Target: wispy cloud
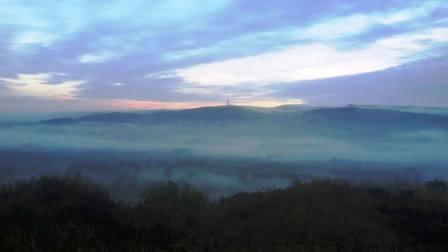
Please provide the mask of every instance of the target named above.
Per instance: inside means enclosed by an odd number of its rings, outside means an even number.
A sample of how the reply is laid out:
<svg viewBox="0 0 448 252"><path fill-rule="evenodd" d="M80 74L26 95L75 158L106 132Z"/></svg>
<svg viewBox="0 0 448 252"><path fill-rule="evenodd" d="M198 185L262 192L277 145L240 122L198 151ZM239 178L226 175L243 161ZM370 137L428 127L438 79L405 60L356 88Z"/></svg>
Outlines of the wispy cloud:
<svg viewBox="0 0 448 252"><path fill-rule="evenodd" d="M200 107L207 106L214 106L221 105L224 103L214 102L166 102L160 101L142 100L120 99L107 99L100 101L96 101L97 104L99 102L111 108L122 110L139 110L152 109L150 110L157 109L183 109Z"/></svg>
<svg viewBox="0 0 448 252"><path fill-rule="evenodd" d="M296 44L304 40L319 42L327 41L346 42L351 37L355 37L367 33L375 28L400 26L401 29L405 28L410 25L414 28L413 24L407 24L429 16L440 8L444 6L443 1L437 0L425 1L416 3L405 9L393 9L371 12L357 12L352 14L340 16L326 16L307 25L295 25L284 27L280 29L244 34L203 47L170 51L164 54L164 59L170 61L177 61L191 58L210 57L221 57L231 55L248 55L287 46L292 44Z"/></svg>
<svg viewBox="0 0 448 252"><path fill-rule="evenodd" d="M115 52L107 51L99 51L101 52L92 53L81 55L78 59L80 63L88 63L86 64L93 63L102 63L117 59L117 58L121 57L119 56L121 55Z"/></svg>
<svg viewBox="0 0 448 252"><path fill-rule="evenodd" d="M102 99L97 106L113 106L104 99L115 99L182 103L194 101L221 101L227 98L240 102L273 101L286 85L303 85L302 80L312 80L373 72L427 58L447 55L446 49L448 3L443 0L376 1L328 0L301 1L295 0L265 1L256 4L237 0L154 0L116 0L104 1L76 0L56 1L0 0L0 95L33 101L59 97L70 98L70 102L61 102L68 106L82 106L81 99ZM66 76L55 75L54 72L65 72Z"/></svg>
<svg viewBox="0 0 448 252"><path fill-rule="evenodd" d="M270 98L272 99L262 100L264 99L256 100L249 100L243 101L245 100L240 100L232 101L232 104L243 106L267 107L276 107L284 105L302 105L307 103L304 100L300 99L276 99Z"/></svg>
<svg viewBox="0 0 448 252"><path fill-rule="evenodd" d="M32 45L48 46L52 44L57 38L58 37L54 34L45 32L35 31L29 31L18 34L14 42L14 49L20 49L25 46Z"/></svg>
<svg viewBox="0 0 448 252"><path fill-rule="evenodd" d="M420 19L428 16L444 4L442 1L437 0L435 1L423 1L413 6L406 9L367 13L358 13L346 16L328 18L297 32L297 38L302 39L310 38L319 39L335 39L362 34L376 27L383 25L387 26L396 25L406 22Z"/></svg>
<svg viewBox="0 0 448 252"><path fill-rule="evenodd" d="M107 104L111 108L123 110L129 110L160 109L181 109L194 108L208 106L221 106L225 104L224 101L226 100L215 102L167 102L153 101L137 100L115 99L108 99L100 101L100 103ZM238 99L230 101L232 105L246 106L269 107L276 107L282 105L300 105L305 104L305 101L298 99L277 99L269 98L271 99L259 100L250 100ZM97 106L99 101L96 101Z"/></svg>
<svg viewBox="0 0 448 252"><path fill-rule="evenodd" d="M243 84L260 85L318 79L372 72L400 65L416 59L425 57L424 52L429 52L448 41L448 28L443 27L425 29L420 31L383 38L358 48L339 49L329 44L323 44L317 43L293 46L282 50L257 55L198 65L191 67L175 70L174 73L185 82L194 85L203 86L218 85L239 85Z"/></svg>
<svg viewBox="0 0 448 252"><path fill-rule="evenodd" d="M8 88L9 88L17 95L36 97L44 98L59 99L71 99L77 96L79 91L81 90L81 86L85 83L85 81L77 80L71 80L63 81L59 83L49 83L50 79L52 78L53 74L49 73L41 73L39 74L19 74L16 79L8 78L0 78L0 81L5 82Z"/></svg>

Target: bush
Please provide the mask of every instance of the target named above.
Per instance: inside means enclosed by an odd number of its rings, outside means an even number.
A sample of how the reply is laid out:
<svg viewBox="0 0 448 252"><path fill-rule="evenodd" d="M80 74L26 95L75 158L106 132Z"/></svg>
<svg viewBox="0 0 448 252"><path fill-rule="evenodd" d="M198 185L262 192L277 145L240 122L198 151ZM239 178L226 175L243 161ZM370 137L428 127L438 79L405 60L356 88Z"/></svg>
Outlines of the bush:
<svg viewBox="0 0 448 252"><path fill-rule="evenodd" d="M425 186L428 191L435 193L447 193L448 191L448 184L444 181L438 180L435 180L427 182Z"/></svg>
<svg viewBox="0 0 448 252"><path fill-rule="evenodd" d="M443 183L431 181L422 188L396 188L392 191L378 186L358 186L336 181L315 181L308 183L297 181L288 188L250 193L240 193L213 202L190 186L167 182L149 186L138 203L132 204L113 201L103 188L78 177L56 177L41 178L2 187L0 191L0 251L7 251L448 251L448 244L446 238L448 231L448 195L439 193L444 191ZM438 194L424 193L429 190Z"/></svg>

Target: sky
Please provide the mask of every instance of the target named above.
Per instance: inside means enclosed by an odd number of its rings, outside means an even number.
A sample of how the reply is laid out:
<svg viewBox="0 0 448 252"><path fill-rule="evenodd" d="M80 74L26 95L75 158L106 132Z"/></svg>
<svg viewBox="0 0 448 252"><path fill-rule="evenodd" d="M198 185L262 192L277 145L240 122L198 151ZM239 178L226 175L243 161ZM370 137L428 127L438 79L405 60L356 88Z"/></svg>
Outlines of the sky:
<svg viewBox="0 0 448 252"><path fill-rule="evenodd" d="M304 104L314 106L339 106L348 104L383 105L448 106L448 0L380 0L376 1L354 0L171 0L0 0L0 112L33 111L68 111L154 109L175 109L225 104L228 98L233 105L274 106L285 104Z"/></svg>

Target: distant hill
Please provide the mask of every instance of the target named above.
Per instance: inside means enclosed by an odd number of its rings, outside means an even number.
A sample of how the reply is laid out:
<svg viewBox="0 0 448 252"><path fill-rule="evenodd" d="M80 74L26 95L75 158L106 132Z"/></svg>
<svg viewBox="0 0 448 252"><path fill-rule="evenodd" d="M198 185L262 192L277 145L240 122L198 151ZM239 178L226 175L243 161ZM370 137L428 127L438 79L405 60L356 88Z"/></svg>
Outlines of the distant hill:
<svg viewBox="0 0 448 252"><path fill-rule="evenodd" d="M359 129L390 130L429 130L444 130L448 129L448 116L432 114L418 113L387 109L369 108L365 108L353 106L346 106L348 107L332 108L323 108L306 111L301 114L302 120L317 126L329 126L342 128Z"/></svg>
<svg viewBox="0 0 448 252"><path fill-rule="evenodd" d="M331 108L315 108L299 106L283 106L269 109L263 108L236 106L218 106L216 107L205 107L193 109L159 111L140 113L119 112L105 113L97 113L76 118L64 117L41 121L38 124L61 125L87 123L102 123L106 124L119 123L147 124L151 125L170 124L187 124L202 125L229 123L258 123L262 125L268 124L280 125L286 128L318 129L330 131L339 130L360 130L373 133L381 131L396 130L448 130L448 116L428 113L414 112L382 108L354 106L350 106Z"/></svg>
<svg viewBox="0 0 448 252"><path fill-rule="evenodd" d="M201 122L206 123L211 122L256 120L262 118L266 115L260 111L263 110L256 110L248 107L236 106L219 106L215 107L205 107L192 109L178 110L168 110L143 113L122 112L98 113L76 118L57 118L38 122L42 124L62 124L85 123L158 123L190 122L199 123Z"/></svg>

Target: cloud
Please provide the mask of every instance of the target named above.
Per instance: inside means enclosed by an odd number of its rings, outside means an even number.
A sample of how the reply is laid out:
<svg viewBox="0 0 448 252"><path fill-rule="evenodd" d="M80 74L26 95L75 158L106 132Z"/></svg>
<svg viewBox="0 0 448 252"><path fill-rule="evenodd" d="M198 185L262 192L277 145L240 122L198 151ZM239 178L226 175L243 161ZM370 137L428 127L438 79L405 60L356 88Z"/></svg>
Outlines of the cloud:
<svg viewBox="0 0 448 252"><path fill-rule="evenodd" d="M439 9L447 6L443 0L432 0L428 1L424 1L418 2L418 4L413 7L407 9L394 11L392 12L377 16L376 18L377 22L388 25L400 23L421 18L428 16Z"/></svg>
<svg viewBox="0 0 448 252"><path fill-rule="evenodd" d="M306 40L316 41L339 40L362 35L376 28L400 25L400 28L408 28L406 22L410 22L417 21L430 15L444 4L442 1L425 1L411 6L405 9L399 9L385 10L373 12L360 12L349 15L326 17L306 25L292 25L273 30L248 33L244 33L226 40L222 40L210 45L203 47L198 47L169 51L163 55L165 60L170 61L179 61L191 58L224 57L230 55L238 55L242 56L282 47Z"/></svg>
<svg viewBox="0 0 448 252"><path fill-rule="evenodd" d="M0 0L0 30L5 30L12 33L10 44L12 49L19 53L26 49L38 49L38 47L47 47L53 45L58 42L64 41L67 37L79 31L89 18L82 18L75 8L69 8L73 7L73 3L66 2L62 3L43 1L38 3L31 1L22 1Z"/></svg>
<svg viewBox="0 0 448 252"><path fill-rule="evenodd" d="M48 46L52 44L57 38L55 34L37 31L29 31L21 33L16 37L14 44L15 49L19 49L23 47L23 46L34 45Z"/></svg>
<svg viewBox="0 0 448 252"><path fill-rule="evenodd" d="M188 49L172 50L165 53L164 52L163 59L167 61L179 61L194 58L213 58L228 57L234 55L249 55L262 52L268 49L276 48L298 42L296 36L298 29L295 27L287 27L285 28L273 31L267 31L245 34L225 40L221 40L210 45L202 47L197 47Z"/></svg>
<svg viewBox="0 0 448 252"><path fill-rule="evenodd" d="M88 63L86 64L95 63L102 63L117 59L117 58L121 56L117 53L109 51L99 51L101 52L87 54L81 55L78 59L80 63Z"/></svg>
<svg viewBox="0 0 448 252"><path fill-rule="evenodd" d="M176 92L186 94L191 94L208 95L214 95L216 92L216 90L210 87L197 87L185 86L181 86L177 88L176 87Z"/></svg>
<svg viewBox="0 0 448 252"><path fill-rule="evenodd" d="M101 104L104 108L104 105L110 109L127 110L164 109L181 109L194 108L208 106L212 106L223 105L223 103L211 102L167 102L159 101L143 100L121 99L107 99L103 100L100 100L93 103Z"/></svg>
<svg viewBox="0 0 448 252"><path fill-rule="evenodd" d="M315 80L300 83L280 84L272 88L276 90L275 96L286 98L300 97L306 100L309 104L329 106L352 104L385 105L391 105L436 106L448 106L448 87L447 83L448 75L448 57L441 57L441 58L421 60L398 67L384 70L379 72L325 79Z"/></svg>
<svg viewBox="0 0 448 252"><path fill-rule="evenodd" d="M83 103L76 106L70 105L72 106L63 105L64 110L72 110L73 107L82 108L86 110L146 110L169 109L182 109L195 108L207 106L221 106L225 104L225 100L216 102L170 102L147 100L121 99L102 99L100 100L84 99L73 101L76 103ZM274 99L269 99L253 101L255 100L247 100L241 99L231 100L232 105L248 106L271 107L276 107L282 105L298 105L305 104L305 101L298 99L288 99L280 98Z"/></svg>
<svg viewBox="0 0 448 252"><path fill-rule="evenodd" d="M297 39L319 38L322 39L333 39L348 36L352 36L364 32L368 29L373 26L375 21L372 20L372 16L365 14L355 14L348 16L335 18L318 23L304 29L298 31Z"/></svg>
<svg viewBox="0 0 448 252"><path fill-rule="evenodd" d="M1 81L5 82L8 88L13 91L16 95L36 97L44 98L59 99L71 99L77 96L81 88L85 81L77 80L69 80L63 81L59 83L51 84L50 81L54 74L50 73L41 73L39 74L18 74L17 78L13 79L9 78L0 78L0 82Z"/></svg>
<svg viewBox="0 0 448 252"><path fill-rule="evenodd" d="M390 37L383 38L373 43L371 47L377 49L379 54L382 51L391 54L395 53L395 55L402 58L404 62L402 63L407 63L405 58L412 57L414 53L423 52L432 49L437 46L448 42L448 27L435 27L415 32L402 34Z"/></svg>
<svg viewBox="0 0 448 252"><path fill-rule="evenodd" d="M269 96L275 92L268 87L256 86L218 86L214 85L208 86L192 86L187 84L185 85L180 85L174 89L176 93L206 97L222 100L230 99L234 101L242 102L247 103L250 101L270 101L273 99Z"/></svg>
<svg viewBox="0 0 448 252"><path fill-rule="evenodd" d="M35 112L67 112L72 111L77 112L90 111L110 111L133 110L146 110L169 109L184 109L208 106L215 106L224 105L224 101L220 102L169 102L150 100L122 99L91 99L81 98L65 100L55 99L49 99L45 97L15 96L10 96L3 98L0 93L0 112L18 112L18 111L30 113Z"/></svg>
<svg viewBox="0 0 448 252"><path fill-rule="evenodd" d="M65 93L67 97L90 99L109 99L152 100L172 102L213 101L229 98L233 100L269 100L274 98L278 89L271 84L372 72L424 58L438 56L441 52L438 46L444 44L447 4L443 0L413 1L376 1L360 2L348 0L317 0L310 3L300 0L261 1L254 6L250 1L218 0L205 1L199 0L122 0L100 1L79 0L53 1L0 0L0 76L18 81L20 73L50 73L63 71L67 76L40 77L32 91L18 88L19 84L12 81L4 84L0 93L11 96L24 95L45 97L52 92L39 91L68 82L68 89L81 80L89 80L85 84Z"/></svg>
<svg viewBox="0 0 448 252"><path fill-rule="evenodd" d="M297 39L315 38L313 39L334 39L362 34L380 25L385 25L389 26L420 19L428 16L444 4L442 1L437 0L435 1L425 1L407 9L367 13L358 13L346 16L330 18L298 31Z"/></svg>
<svg viewBox="0 0 448 252"><path fill-rule="evenodd" d="M316 43L292 46L282 50L251 56L198 65L174 70L175 75L186 83L197 86L251 85L265 85L270 84L327 78L372 72L400 65L425 56L425 52L431 52L438 46L448 42L448 27L435 27L411 33L397 35L380 39L361 47L340 49L330 44Z"/></svg>
<svg viewBox="0 0 448 252"><path fill-rule="evenodd" d="M245 100L240 101L236 100L237 101L231 101L233 105L247 106L264 107L276 107L284 105L302 105L307 103L304 100L300 99L276 99L270 98L272 99L262 100L251 100L243 101Z"/></svg>
<svg viewBox="0 0 448 252"><path fill-rule="evenodd" d="M178 0L157 0L153 1L135 0L115 0L107 1L69 0L61 2L53 1L44 1L40 2L21 0L0 0L0 32L6 30L13 33L12 40L8 41L12 49L37 49L36 46L48 46L69 41L78 36L94 31L96 35L95 40L101 40L104 33L115 29L120 30L113 36L129 38L135 37L144 32L150 35L157 35L176 26L178 30L199 28L199 22L227 5L231 0L210 0L205 5L203 1L195 0L182 1ZM95 41L85 40L86 47L90 47ZM127 43L122 43L123 48L128 47ZM86 55L88 61L92 55ZM98 57L93 60L97 62Z"/></svg>
<svg viewBox="0 0 448 252"><path fill-rule="evenodd" d="M279 51L207 64L198 65L190 68L176 70L176 74L187 83L202 85L238 85L242 84L263 85L274 83L323 78L361 73L378 70L395 65L391 58L387 55L380 57L367 51L341 52L330 46L319 44L312 44L308 45L301 45L292 47ZM360 65L359 60L363 60Z"/></svg>

